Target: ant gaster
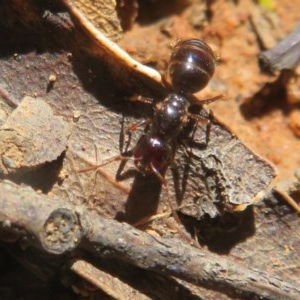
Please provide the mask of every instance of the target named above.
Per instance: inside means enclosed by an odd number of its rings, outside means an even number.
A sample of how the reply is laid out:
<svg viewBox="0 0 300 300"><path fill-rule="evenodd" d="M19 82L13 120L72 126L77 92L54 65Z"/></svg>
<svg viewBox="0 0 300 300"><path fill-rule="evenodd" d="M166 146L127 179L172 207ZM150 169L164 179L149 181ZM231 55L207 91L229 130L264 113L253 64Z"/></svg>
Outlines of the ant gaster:
<svg viewBox="0 0 300 300"><path fill-rule="evenodd" d="M178 42L173 50L168 67L165 80L170 87L171 93L161 102L156 105L154 109L154 115L148 130L140 139L137 144L132 150L132 154L134 162L137 168L141 173L146 174L152 173L156 174L164 185L166 185L164 174L166 170L173 160L175 155L178 137L189 120L191 118L197 121L202 118L196 115L192 115L188 110L190 103L188 96L204 88L208 83L215 71L216 59L212 50L204 41L196 39L191 39ZM200 100L200 104L209 103L223 96L217 96L209 99ZM143 101L142 97L136 100Z"/></svg>

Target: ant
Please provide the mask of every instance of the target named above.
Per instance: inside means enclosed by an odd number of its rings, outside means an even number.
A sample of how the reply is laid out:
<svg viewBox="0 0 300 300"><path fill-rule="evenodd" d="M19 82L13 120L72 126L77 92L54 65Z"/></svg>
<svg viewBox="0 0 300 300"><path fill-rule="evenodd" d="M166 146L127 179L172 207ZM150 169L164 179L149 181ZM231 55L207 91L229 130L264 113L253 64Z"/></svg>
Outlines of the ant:
<svg viewBox="0 0 300 300"><path fill-rule="evenodd" d="M166 188L167 184L165 177L166 170L170 166L174 159L179 140L179 136L188 123L191 119L197 122L209 122L209 121L188 111L192 101L191 95L203 89L208 83L214 74L216 63L216 58L212 50L204 41L197 39L189 39L178 42L173 49L170 60L164 80L164 85L168 88L170 92L162 102L157 103L154 107L154 114L152 120L145 120L137 124L133 124L128 131L133 131L138 127L144 125L148 126L146 131L141 137L132 150L128 152L129 157L122 155L112 158L102 164L81 171L96 169L113 161L120 160L127 160L132 159L138 171L143 174L155 174ZM212 98L201 100L196 99L198 105L210 103L222 97L222 94ZM154 99L146 98L140 96L130 100L153 104Z"/></svg>
<svg viewBox="0 0 300 300"><path fill-rule="evenodd" d="M167 169L174 159L178 141L178 137L187 124L190 118L200 123L203 118L197 115L193 115L188 111L190 104L189 95L202 90L208 83L215 71L216 59L212 50L204 41L197 39L190 39L179 42L175 45L170 60L164 81L171 91L163 101L158 103L154 108L154 112L153 119L145 121L140 124L150 124L148 131L141 137L137 144L131 151L135 166L143 174L149 174L154 173L160 180L165 187L166 183L164 176ZM198 100L201 104L210 103L222 97L222 94L212 98L202 100ZM136 100L142 102L151 103L154 101L148 98L138 97Z"/></svg>

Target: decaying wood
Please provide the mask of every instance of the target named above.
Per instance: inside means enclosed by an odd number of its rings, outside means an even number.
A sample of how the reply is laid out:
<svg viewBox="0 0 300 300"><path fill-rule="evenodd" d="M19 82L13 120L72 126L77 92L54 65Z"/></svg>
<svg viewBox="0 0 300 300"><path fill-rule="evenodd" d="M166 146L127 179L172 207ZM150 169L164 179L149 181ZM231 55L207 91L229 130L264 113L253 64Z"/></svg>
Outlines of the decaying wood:
<svg viewBox="0 0 300 300"><path fill-rule="evenodd" d="M300 295L300 290L296 283L286 282L281 278L275 277L261 271L246 269L242 266L220 256L188 246L182 245L182 241L152 236L140 231L127 224L123 224L112 220L107 220L92 212L86 212L60 200L51 198L45 195L35 193L31 188L25 187L21 188L10 182L6 181L1 184L0 190L1 198L1 231L11 231L16 240L22 241L49 253L56 254L64 254L72 252L77 248L82 248L97 256L122 259L144 269L156 271L169 276L174 276L195 284L205 286L211 289L221 290L239 295L252 295L262 296L269 299L297 299Z"/></svg>

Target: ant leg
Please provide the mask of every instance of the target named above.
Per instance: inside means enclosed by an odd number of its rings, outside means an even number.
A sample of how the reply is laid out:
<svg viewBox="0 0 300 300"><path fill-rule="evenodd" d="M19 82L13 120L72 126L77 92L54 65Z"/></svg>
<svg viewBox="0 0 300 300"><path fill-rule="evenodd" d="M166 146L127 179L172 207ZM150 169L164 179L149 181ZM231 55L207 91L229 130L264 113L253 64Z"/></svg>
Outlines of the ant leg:
<svg viewBox="0 0 300 300"><path fill-rule="evenodd" d="M225 98L225 96L221 94L220 95L216 95L216 96L204 99L198 100L203 104L208 104L214 102L218 100L224 100Z"/></svg>
<svg viewBox="0 0 300 300"><path fill-rule="evenodd" d="M161 182L164 187L167 187L167 183L165 177L154 167L152 163L149 165L151 166L151 170L158 178Z"/></svg>
<svg viewBox="0 0 300 300"><path fill-rule="evenodd" d="M224 100L225 98L225 96L221 94L220 95L216 95L216 96L204 99L198 99L198 98L194 96L190 96L191 100L196 104L200 105L207 104L214 102L218 100Z"/></svg>
<svg viewBox="0 0 300 300"><path fill-rule="evenodd" d="M77 153L77 157L86 163L90 165L91 165L91 167L83 169L76 169L76 173L83 173L91 171L95 171L96 175L96 177L98 173L102 177L108 181L117 188L128 194L130 193L130 188L129 188L124 184L120 182L119 182L112 176L105 171L101 169L101 165L102 166L114 161L121 160L125 161L131 159L130 157L120 156L122 155L115 156L101 164L97 164L98 158L96 161L96 163L90 160L86 157ZM97 151L96 154L96 159L97 155Z"/></svg>
<svg viewBox="0 0 300 300"><path fill-rule="evenodd" d="M127 132L132 132L136 131L139 127L144 126L146 126L150 124L151 123L151 119L146 119L139 122L135 123L133 123L127 128Z"/></svg>
<svg viewBox="0 0 300 300"><path fill-rule="evenodd" d="M168 186L165 178L151 163L151 168L153 173L160 179L163 185L166 190L167 194L167 200L171 210L171 213L177 223L178 227L178 229L177 227L178 232L182 238L191 244L194 244L193 240L188 236L180 219L176 210L176 208L175 210L171 201ZM166 215L164 214L161 214L148 218L148 220L145 219L146 222L151 221L159 217L164 216ZM195 246L198 246L197 242Z"/></svg>
<svg viewBox="0 0 300 300"><path fill-rule="evenodd" d="M181 224L181 222L177 213L173 206L170 198L169 191L166 179L165 178L153 165L151 162L151 169L153 173L157 176L162 183L165 189L166 189L167 195L167 200L171 210L172 214L174 218L178 224Z"/></svg>
<svg viewBox="0 0 300 300"><path fill-rule="evenodd" d="M145 217L138 221L133 224L132 225L132 226L137 228L147 223L149 223L157 219L170 216L170 213L169 212L165 212L163 213L157 214L150 216Z"/></svg>
<svg viewBox="0 0 300 300"><path fill-rule="evenodd" d="M167 195L168 203L171 209L171 213L172 213L176 221L180 224L180 221L178 216L171 202L169 195L167 184L166 180L162 174L151 164L151 170L157 177L165 188L167 192ZM144 218L133 224L131 224L135 227L138 227L159 218L168 216L170 215L169 211L168 213L163 213L150 216L148 216Z"/></svg>
<svg viewBox="0 0 300 300"><path fill-rule="evenodd" d="M92 166L91 167L79 170L78 173L82 173L90 171L99 169L99 168L111 163L115 161L127 161L133 159L130 157L119 155L116 156L114 156L104 161L103 163Z"/></svg>
<svg viewBox="0 0 300 300"><path fill-rule="evenodd" d="M210 130L211 122L210 120L199 115L188 113L189 118L195 121L196 125L197 126L194 126L192 133L192 140L194 140L194 136L196 132L197 127L199 127L203 130L202 131L206 133L205 140L205 144L207 145L209 141L209 134ZM192 154L192 150L190 150Z"/></svg>
<svg viewBox="0 0 300 300"><path fill-rule="evenodd" d="M195 121L197 126L199 126L199 124L200 124L206 127L210 124L210 120L199 115L191 114L193 113L188 113L189 118L193 119ZM203 126L202 129L204 129Z"/></svg>
<svg viewBox="0 0 300 300"><path fill-rule="evenodd" d="M143 103L148 104L153 104L154 99L150 97L147 97L139 95L134 95L128 98L129 101L134 101Z"/></svg>
<svg viewBox="0 0 300 300"><path fill-rule="evenodd" d="M150 97L147 97L139 95L135 95L128 98L129 101L134 101L152 105L154 101L154 99ZM127 130L127 131L131 132L135 131L140 127L145 125L149 125L151 122L151 120L150 119L146 119L146 120L139 121L141 122L131 124Z"/></svg>

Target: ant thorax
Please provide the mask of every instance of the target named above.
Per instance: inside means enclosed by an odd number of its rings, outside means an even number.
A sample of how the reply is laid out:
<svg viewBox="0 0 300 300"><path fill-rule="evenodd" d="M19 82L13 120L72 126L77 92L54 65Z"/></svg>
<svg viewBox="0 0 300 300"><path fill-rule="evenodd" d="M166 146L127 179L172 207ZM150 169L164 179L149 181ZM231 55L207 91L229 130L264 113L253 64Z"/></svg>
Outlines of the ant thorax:
<svg viewBox="0 0 300 300"><path fill-rule="evenodd" d="M183 96L176 94L169 94L164 101L156 105L152 123L147 133L142 136L137 144L133 149L133 154L135 165L141 173L156 173L162 175L170 164L174 158L177 142L176 138L188 120L187 110L189 106L188 100Z"/></svg>
<svg viewBox="0 0 300 300"><path fill-rule="evenodd" d="M188 113L189 101L184 97L180 95L172 93L167 96L164 101L156 105L151 131L155 131L153 133L163 137L166 141L177 136L182 128L186 124L188 117Z"/></svg>

